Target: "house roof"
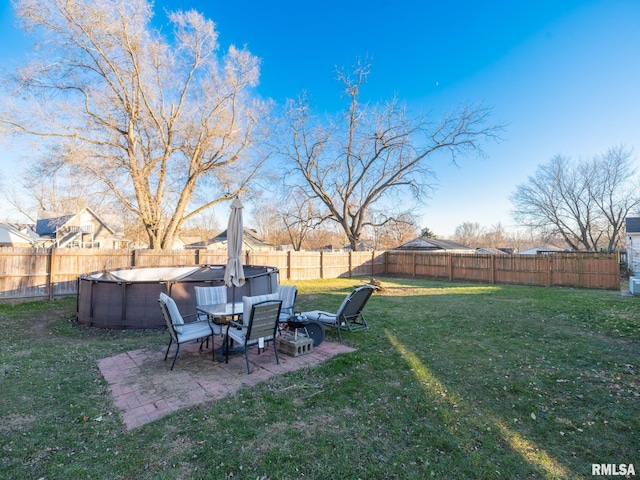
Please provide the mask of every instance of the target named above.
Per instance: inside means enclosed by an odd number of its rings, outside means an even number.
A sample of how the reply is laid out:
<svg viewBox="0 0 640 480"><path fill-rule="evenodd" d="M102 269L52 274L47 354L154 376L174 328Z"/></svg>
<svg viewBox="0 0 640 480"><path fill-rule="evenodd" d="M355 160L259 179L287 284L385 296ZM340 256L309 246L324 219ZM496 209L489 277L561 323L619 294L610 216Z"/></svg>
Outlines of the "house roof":
<svg viewBox="0 0 640 480"><path fill-rule="evenodd" d="M374 250L373 245L369 242L365 241L361 241L357 243L357 249L360 251L369 251ZM348 244L342 247L342 250L346 251L351 250L351 246L352 245Z"/></svg>
<svg viewBox="0 0 640 480"><path fill-rule="evenodd" d="M34 239L29 235L8 224L4 224L0 223L0 245L25 246L29 246L34 243Z"/></svg>
<svg viewBox="0 0 640 480"><path fill-rule="evenodd" d="M626 228L626 232L629 233L640 233L640 217L627 217L625 220Z"/></svg>
<svg viewBox="0 0 640 480"><path fill-rule="evenodd" d="M473 249L449 240L445 240L422 237L418 237L397 247L393 250L409 250L432 251L467 251L470 253L474 251Z"/></svg>
<svg viewBox="0 0 640 480"><path fill-rule="evenodd" d="M556 252L562 252L566 250L552 245L543 245L535 247L531 248L518 252L518 254L525 255L533 255L541 253Z"/></svg>
<svg viewBox="0 0 640 480"><path fill-rule="evenodd" d="M73 216L73 214L68 214L64 215L58 214L51 212L39 212L39 217L36 223L36 233L40 235L50 235L55 234L56 230L61 227L69 221ZM44 219L41 215L47 215Z"/></svg>
<svg viewBox="0 0 640 480"><path fill-rule="evenodd" d="M243 228L243 247L249 250L254 250L262 248L275 248L275 246L257 237L256 233L253 229ZM201 248L206 248L214 245L219 244L220 248L226 248L227 240L227 229L215 237L204 241L192 243L184 246L187 248L194 249Z"/></svg>
<svg viewBox="0 0 640 480"><path fill-rule="evenodd" d="M480 248L476 248L476 252L480 254L502 255L507 255L507 252L504 251L500 249L492 247L478 247Z"/></svg>
<svg viewBox="0 0 640 480"><path fill-rule="evenodd" d="M84 208L75 213L62 213L43 211L38 212L38 219L36 225L36 233L41 236L48 235L55 235L56 231L84 212L87 211L108 229L111 233L116 234L113 228L92 210L88 207L84 207Z"/></svg>

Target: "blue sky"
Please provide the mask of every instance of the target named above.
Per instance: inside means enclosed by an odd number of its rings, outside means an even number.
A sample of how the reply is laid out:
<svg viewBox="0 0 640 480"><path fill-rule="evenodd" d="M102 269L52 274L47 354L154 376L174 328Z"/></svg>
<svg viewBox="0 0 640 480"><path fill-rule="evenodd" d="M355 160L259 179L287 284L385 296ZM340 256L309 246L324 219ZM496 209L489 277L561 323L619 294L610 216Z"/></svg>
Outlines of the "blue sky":
<svg viewBox="0 0 640 480"><path fill-rule="evenodd" d="M507 125L503 143L486 145L484 160L462 159L459 168L445 163L434 165L440 183L432 198L420 209L421 223L442 237L452 234L456 226L468 221L488 227L500 222L507 227L516 227L511 220L509 194L541 165L558 153L576 158L593 156L622 143L640 153L640 2L633 0L581 1L564 0L514 1L474 1L390 0L305 2L301 1L275 1L160 0L156 2L157 16L163 16L162 9L198 9L217 24L221 45L244 45L263 61L259 93L280 103L306 89L318 111L335 112L343 105L339 85L335 80L335 67L349 67L359 58L370 57L373 69L362 95L369 101L385 101L396 95L414 110L441 115L467 103L480 103L493 107L493 120ZM7 66L24 55L26 45L12 28L11 12L7 0L0 0L0 65ZM2 177L15 169L12 149L0 147Z"/></svg>

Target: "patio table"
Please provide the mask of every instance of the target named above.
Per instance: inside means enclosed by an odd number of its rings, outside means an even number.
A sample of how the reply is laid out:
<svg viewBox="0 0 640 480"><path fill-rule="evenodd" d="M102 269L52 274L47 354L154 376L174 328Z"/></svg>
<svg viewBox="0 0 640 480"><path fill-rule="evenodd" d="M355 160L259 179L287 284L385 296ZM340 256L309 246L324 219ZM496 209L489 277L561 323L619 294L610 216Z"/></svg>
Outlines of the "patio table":
<svg viewBox="0 0 640 480"><path fill-rule="evenodd" d="M219 325L227 325L230 320L238 319L242 316L243 310L243 302L235 302L237 303L213 304L197 305L197 313L206 314L210 322ZM225 352L225 343L224 341L218 350L218 362L222 363ZM245 347L233 346L229 348L229 353L232 354L243 352Z"/></svg>
<svg viewBox="0 0 640 480"><path fill-rule="evenodd" d="M219 325L226 325L230 319L235 319L233 318L242 316L243 310L243 302L235 302L237 303L214 304L200 305L196 307L198 312L206 315L212 323Z"/></svg>

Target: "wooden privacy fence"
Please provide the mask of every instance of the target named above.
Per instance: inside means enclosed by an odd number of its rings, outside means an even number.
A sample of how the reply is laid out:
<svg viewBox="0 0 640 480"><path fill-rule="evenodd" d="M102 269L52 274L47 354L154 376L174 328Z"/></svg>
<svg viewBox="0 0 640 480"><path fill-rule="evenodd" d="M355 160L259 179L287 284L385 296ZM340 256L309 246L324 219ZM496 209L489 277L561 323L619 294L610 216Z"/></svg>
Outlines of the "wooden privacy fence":
<svg viewBox="0 0 640 480"><path fill-rule="evenodd" d="M620 286L620 270L618 253L555 253L539 255L493 255L389 251L386 255L386 273L404 276L410 276L457 281L474 281L495 284L517 284L547 286L558 286L618 290Z"/></svg>
<svg viewBox="0 0 640 480"><path fill-rule="evenodd" d="M566 286L618 290L620 283L618 254L592 254L506 255L502 256L395 251L381 252L259 252L245 252L243 260L246 265L269 266L279 269L280 280L289 281L356 276L392 275L463 281L550 286ZM78 275L122 268L211 265L225 265L227 258L226 250L176 250L166 251L144 250L58 249L0 248L0 299L51 298L76 294Z"/></svg>
<svg viewBox="0 0 640 480"><path fill-rule="evenodd" d="M133 267L154 267L216 265L225 265L227 260L227 250L145 250L61 249L4 248L0 249L0 300L60 297L77 294L77 277L84 274ZM278 268L280 280L288 281L383 274L385 270L384 252L296 252L262 251L252 252L244 253L244 265L269 266Z"/></svg>

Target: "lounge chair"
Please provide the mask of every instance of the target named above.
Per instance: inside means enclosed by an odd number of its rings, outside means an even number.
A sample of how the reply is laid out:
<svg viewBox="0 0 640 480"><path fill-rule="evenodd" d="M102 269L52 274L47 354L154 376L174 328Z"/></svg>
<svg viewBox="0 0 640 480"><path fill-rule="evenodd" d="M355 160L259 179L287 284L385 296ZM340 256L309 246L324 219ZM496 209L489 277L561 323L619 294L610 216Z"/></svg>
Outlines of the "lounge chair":
<svg viewBox="0 0 640 480"><path fill-rule="evenodd" d="M323 325L337 329L339 334L340 343L342 343L342 331L352 331L368 330L368 325L362 311L375 288L370 285L365 285L354 289L344 300L336 313L332 313L318 310L302 312L302 315L306 316L309 321L320 321Z"/></svg>

